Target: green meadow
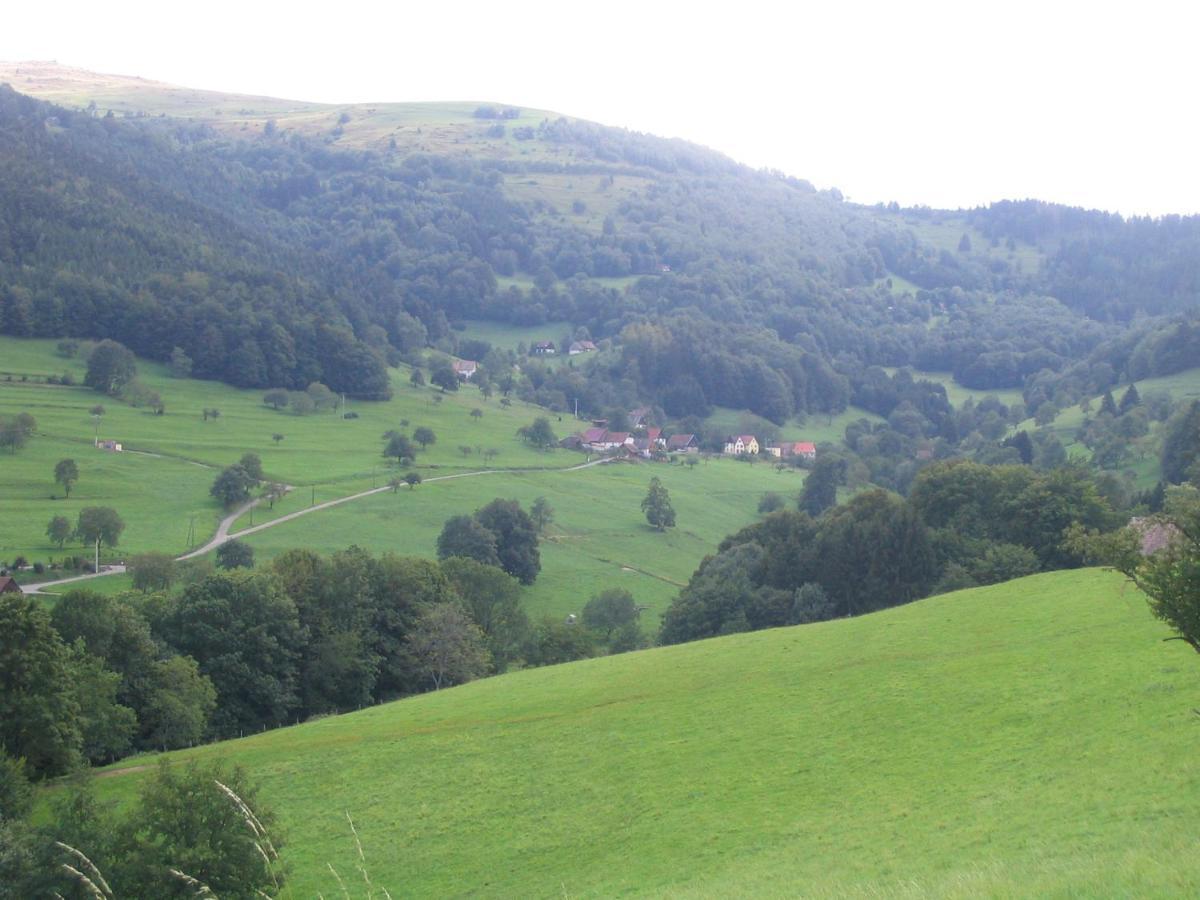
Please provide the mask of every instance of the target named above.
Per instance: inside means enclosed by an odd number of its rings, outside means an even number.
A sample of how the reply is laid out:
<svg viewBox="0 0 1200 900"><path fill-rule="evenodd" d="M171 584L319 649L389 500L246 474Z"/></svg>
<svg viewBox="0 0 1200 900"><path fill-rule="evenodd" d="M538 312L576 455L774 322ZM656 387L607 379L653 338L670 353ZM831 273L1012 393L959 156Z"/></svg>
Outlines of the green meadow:
<svg viewBox="0 0 1200 900"><path fill-rule="evenodd" d="M860 419L865 419L871 422L883 422L883 418L860 407L852 406L839 413L832 415L813 413L802 421L790 419L779 427L781 439L787 441L810 441L818 444L827 442L840 445L844 437L846 426ZM740 420L748 411L717 406L706 420L706 424L730 434L741 433Z"/></svg>
<svg viewBox="0 0 1200 900"><path fill-rule="evenodd" d="M383 431L430 426L438 441L417 456L417 469L425 475L492 467L519 468L564 467L582 462L582 457L565 451L538 452L522 442L515 431L546 411L514 399L510 408L501 407L498 395L486 401L472 385L444 395L436 388L412 388L407 367L391 371L395 396L389 402L348 404L356 419L344 419L333 410L301 417L262 405L262 390L240 390L215 382L172 378L163 365L139 360L139 378L163 396L167 409L162 417L80 386L86 368L81 358L63 359L55 354L55 341L0 338L0 416L29 411L37 420L37 432L21 451L0 453L0 501L11 514L0 520L0 560L21 554L35 560L62 553L43 536L46 523L56 514L73 519L81 506L104 505L115 507L128 524L120 545L122 553L152 550L183 552L192 526L199 544L210 535L223 511L207 491L219 469L237 461L245 451L260 454L266 478L298 487L278 510L289 511L302 500L321 502L387 482L397 469L381 456ZM54 464L63 457L76 459L81 478L67 501L53 479ZM37 383L38 378L70 372L78 384L70 387ZM122 442L124 453L103 452L92 446L95 436ZM88 411L98 403L106 409L98 424ZM202 409L220 409L220 418L204 420ZM572 422L553 423L565 435ZM485 461L482 451L497 449L495 458Z"/></svg>
<svg viewBox="0 0 1200 900"><path fill-rule="evenodd" d="M515 430L546 410L517 401L508 409L468 385L451 394L409 385L407 368L393 370L394 399L385 403L350 403L358 418L346 420L331 412L300 416L263 406L262 391L241 391L219 383L172 378L162 366L139 360L140 379L163 395L167 411L162 417L85 389L19 381L68 371L81 382L84 362L55 355L54 342L0 338L0 370L16 373L15 381L0 380L0 416L28 410L38 421L38 432L21 451L0 454L0 500L13 514L0 519L0 561L20 555L43 561L84 550L69 543L60 551L43 534L50 517L63 514L72 522L84 506L112 506L127 523L115 558L149 550L179 554L208 540L224 512L208 492L216 473L248 451L260 454L267 478L294 486L283 499L241 515L230 530L234 533L328 501L384 486L401 471L381 455L383 431L429 426L438 440L418 457L416 467L426 482L413 491L405 487L311 513L246 538L264 560L294 546L330 552L355 544L374 550L433 557L438 533L450 516L472 512L496 497L517 498L525 505L544 495L557 514L543 541L543 570L536 584L526 590L524 604L533 616L577 613L590 596L612 586L626 587L646 609L643 620L648 631L699 563L726 535L757 519L758 500L769 490L792 496L802 487L804 473L724 460L706 461L694 466L624 462L570 472L588 457L564 450L537 452L520 441ZM652 476L663 478L678 513L678 527L660 535L647 525L639 505ZM54 464L63 457L76 459L81 475L68 500L53 480ZM123 441L124 453L94 449L95 423L87 411L98 402L105 406L99 436ZM564 437L580 423L550 415L555 432ZM217 407L221 417L205 421L200 410ZM491 468L486 475L443 479ZM484 459L484 450L498 449L495 459ZM112 586L104 578L88 587Z"/></svg>
<svg viewBox="0 0 1200 900"><path fill-rule="evenodd" d="M582 897L589 896L1187 896L1200 890L1200 843L1193 812L1200 799L1200 757L1195 754L1198 658L1151 616L1141 595L1110 572L1083 570L1052 573L929 599L860 618L741 635L505 675L375 708L169 756L220 760L245 766L262 784L262 799L277 811L295 897L339 894L330 865L345 879L360 877L346 813L355 821L371 882L398 896ZM152 758L124 761L95 782L102 799L123 801L134 795Z"/></svg>
<svg viewBox="0 0 1200 900"><path fill-rule="evenodd" d="M555 520L541 541L542 571L536 583L525 590L522 601L531 615L579 613L590 596L609 587L624 587L644 606L643 625L656 631L659 616L701 561L728 534L757 519L757 504L768 490L794 496L804 484L802 471L778 472L768 465L715 459L692 467L642 462L610 463L578 471L502 472L422 484L412 491L404 487L292 520L245 538L262 560L298 546L329 553L355 543L374 552L393 551L406 555L434 556L441 527L450 516L471 513L497 497L519 500L526 508L539 496L545 496L555 511ZM678 526L660 534L647 524L640 507L651 477L659 477L670 494Z"/></svg>
<svg viewBox="0 0 1200 900"><path fill-rule="evenodd" d="M977 403L987 397L994 397L1007 406L1023 405L1024 401L1021 388L1007 388L982 390L969 388L958 383L950 372L943 372L912 370L913 379L930 381L942 385L945 389L948 401L956 408L960 407L968 400ZM899 370L894 367L883 367L890 375Z"/></svg>
<svg viewBox="0 0 1200 900"><path fill-rule="evenodd" d="M1145 436L1131 441L1132 459L1122 468L1133 472L1135 486L1140 489L1151 488L1161 477L1160 455L1163 423L1151 423L1150 432ZM1145 379L1135 382L1140 396L1158 392L1168 392L1175 408L1200 398L1200 367L1169 376ZM1048 427L1065 446L1069 455L1086 459L1091 457L1091 450L1074 438L1083 422L1085 415L1078 404L1063 409ZM1037 427L1033 419L1027 419L1014 427L1014 431L1024 429L1031 431ZM1092 415L1097 413L1101 405L1102 395L1090 398ZM1115 399L1119 400L1129 385L1123 384L1112 390Z"/></svg>

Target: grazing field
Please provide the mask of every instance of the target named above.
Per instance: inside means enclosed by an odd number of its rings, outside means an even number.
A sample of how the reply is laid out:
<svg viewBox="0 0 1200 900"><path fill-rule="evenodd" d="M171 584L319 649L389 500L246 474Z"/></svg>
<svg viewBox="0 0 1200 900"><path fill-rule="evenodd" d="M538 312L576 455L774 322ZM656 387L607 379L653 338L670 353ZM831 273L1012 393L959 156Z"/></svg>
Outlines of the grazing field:
<svg viewBox="0 0 1200 900"><path fill-rule="evenodd" d="M1162 436L1162 423L1151 423L1150 432L1144 437L1131 440L1132 456L1123 469L1133 472L1135 488L1143 489L1153 487L1161 478L1160 456ZM1165 392L1169 394L1175 408L1200 398L1200 368L1195 368L1174 375L1135 381L1139 393L1143 398L1152 393ZM1062 410L1049 426L1072 457L1090 458L1091 452L1085 445L1076 441L1075 436L1084 419L1084 414L1078 404ZM1014 431L1024 429L1031 431L1037 427L1033 419L1027 419L1014 427ZM1091 398L1092 416L1098 412L1102 399L1102 395ZM1129 385L1122 384L1111 391L1118 401Z"/></svg>
<svg viewBox="0 0 1200 900"><path fill-rule="evenodd" d="M939 211L933 218L902 213L901 218L921 239L936 249L958 254L959 243L963 235L967 235L971 243L970 255L985 257L989 260L1005 260L1018 272L1027 275L1037 274L1046 253L1045 249L1018 240L1010 251L1003 242L994 246L982 232L968 224L965 217L954 213Z"/></svg>
<svg viewBox="0 0 1200 900"><path fill-rule="evenodd" d="M347 877L357 859L345 812L354 817L371 880L397 896L959 896L1186 896L1200 891L1200 855L1192 810L1200 800L1200 758L1196 755L1197 656L1150 616L1143 597L1109 572L1084 570L1039 575L1001 585L944 595L861 618L748 634L513 674L173 756L215 758L245 766L263 784L262 798L278 812L296 897L339 893L328 864ZM149 759L126 760L95 783L102 799L123 800L136 792Z"/></svg>
<svg viewBox="0 0 1200 900"><path fill-rule="evenodd" d="M550 322L540 325L522 326L483 320L467 320L465 329L460 333L460 337L485 341L497 348L516 351L521 343L529 348L534 342L542 340L552 340L557 346L564 337L574 331L574 326L568 322ZM527 289L533 283L514 278L498 279L501 291L511 285Z"/></svg>
<svg viewBox="0 0 1200 900"><path fill-rule="evenodd" d="M393 551L406 555L434 556L437 536L447 518L470 513L497 497L519 500L527 509L536 497L545 496L556 513L541 545L543 569L536 583L523 591L523 605L532 616L577 614L592 595L610 587L626 587L644 607L643 625L656 631L659 616L699 563L728 534L757 519L757 504L768 490L794 496L802 487L804 474L796 470L780 473L765 464L754 466L729 460L711 460L692 467L651 463L611 463L579 471L503 472L424 484L411 491L405 487L288 522L246 538L263 560L297 545L328 553L355 543L374 552ZM647 524L640 506L651 477L659 477L669 492L677 515L677 527L659 534Z"/></svg>
<svg viewBox="0 0 1200 900"><path fill-rule="evenodd" d="M408 432L423 425L433 429L437 442L417 455L417 469L425 475L490 467L524 468L563 467L583 461L576 453L535 451L520 440L515 431L546 411L515 399L507 409L496 396L486 402L472 385L442 396L437 388L412 388L407 367L391 371L395 397L386 403L349 403L347 409L358 417L344 420L337 409L301 416L263 406L261 390L239 390L220 383L171 377L163 365L139 360L139 379L163 396L167 411L161 416L81 386L86 366L80 357L65 359L55 354L55 341L0 338L0 416L28 412L37 419L37 431L22 450L0 453L0 505L19 514L0 517L0 560L20 554L35 560L62 553L42 533L52 515L74 517L83 505L103 505L115 507L128 524L120 546L123 553L151 550L183 552L193 523L198 544L209 537L222 511L207 491L218 471L251 451L261 456L266 478L299 487L292 497L277 506L285 512L302 502L328 500L385 482L396 473L395 462L383 459L381 433L393 428ZM69 501L50 498L63 492L53 481L54 465L62 458L75 458L81 475ZM113 453L94 449L94 437L121 441L125 452ZM46 375L72 374L76 386L41 384ZM98 403L105 408L98 422L88 411ZM203 418L202 409L219 409L220 418ZM554 426L565 435L572 423L554 421ZM485 462L482 452L493 449L499 453Z"/></svg>
<svg viewBox="0 0 1200 900"><path fill-rule="evenodd" d="M453 155L481 153L494 157L572 163L572 150L542 139L518 140L515 133L520 128L536 129L544 120L560 118L557 113L521 107L516 118L498 120L475 117L475 111L486 104L502 110L507 104L467 101L444 102L329 104L193 89L130 76L95 73L50 62L0 63L0 82L10 82L17 91L64 106L82 109L93 103L101 115L111 110L117 116L140 114L199 120L226 133L248 137L262 133L270 121L280 135L292 131L311 137L322 138L339 147L403 153L424 152ZM496 123L505 126L502 136L490 132Z"/></svg>
<svg viewBox="0 0 1200 900"><path fill-rule="evenodd" d="M0 416L28 410L38 420L37 434L16 454L0 454L0 503L17 514L0 518L0 561L22 555L35 562L85 552L71 541L60 550L43 533L51 517L63 514L73 523L81 507L99 505L114 507L128 526L111 558L151 550L179 554L208 540L224 512L208 491L218 471L248 451L260 454L267 478L294 486L283 499L239 516L231 529L233 533L325 502L382 486L402 471L381 456L381 434L390 428L432 427L438 440L417 458L417 470L428 483L317 511L246 538L263 559L301 545L327 552L353 545L430 557L445 519L475 510L496 497L517 498L525 505L544 495L557 513L543 542L543 574L525 593L524 605L533 617L578 612L589 597L610 586L627 587L646 609L642 620L647 630L657 629L659 615L706 554L731 532L756 519L758 502L768 490L794 496L803 484L803 472L777 473L767 466L712 459L696 466L624 463L568 472L588 457L564 450L537 452L520 442L515 430L546 410L514 400L511 409L484 399L472 385L449 394L408 384L409 369L393 370L394 399L385 403L350 403L359 418L346 420L330 411L301 417L262 405L262 391L241 391L218 383L172 378L160 365L139 361L140 378L164 396L167 414L160 416L83 388L35 383L36 379L68 371L80 382L86 368L81 360L56 357L53 342L0 338L0 369L17 373L12 383L0 378ZM678 527L662 535L649 528L639 506L650 478L657 475L666 483L678 514ZM63 457L76 459L81 475L68 501L53 480L54 464ZM97 424L87 411L99 401L106 409L98 424L99 436L123 441L124 453L94 449ZM570 417L550 416L554 429L563 436L577 424ZM481 476L433 480L488 469L498 470ZM220 408L220 418L204 420L201 409Z"/></svg>
<svg viewBox="0 0 1200 900"><path fill-rule="evenodd" d="M831 416L821 413L812 413L802 423L792 418L779 427L781 439L787 441L810 441L816 443L828 442L840 445L843 440L846 426L860 419L865 419L871 422L883 422L882 417L856 406L851 406L842 412ZM705 423L709 426L731 434L741 433L740 418L748 413L744 410L737 410L725 407L716 407Z"/></svg>
<svg viewBox="0 0 1200 900"><path fill-rule="evenodd" d="M1023 405L1024 401L1021 388L1008 388L980 390L966 387L958 383L950 372L910 370L914 379L931 381L940 384L945 388L948 401L956 408L960 407L969 399L976 403L987 397L994 397L1007 406ZM890 375L899 370L894 367L883 367Z"/></svg>

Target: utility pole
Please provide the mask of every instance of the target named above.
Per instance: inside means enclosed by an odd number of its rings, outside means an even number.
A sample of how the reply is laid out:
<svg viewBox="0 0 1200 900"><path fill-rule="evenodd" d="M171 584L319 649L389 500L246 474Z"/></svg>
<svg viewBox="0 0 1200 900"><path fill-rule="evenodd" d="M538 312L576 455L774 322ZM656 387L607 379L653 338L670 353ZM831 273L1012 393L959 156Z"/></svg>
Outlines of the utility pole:
<svg viewBox="0 0 1200 900"><path fill-rule="evenodd" d="M315 506L315 484L312 487L312 494L311 499L310 506Z"/></svg>
<svg viewBox="0 0 1200 900"><path fill-rule="evenodd" d="M194 515L190 517L188 534L187 539L187 544L190 550L195 544L195 517Z"/></svg>
<svg viewBox="0 0 1200 900"><path fill-rule="evenodd" d="M101 538L97 537L95 543L94 572L98 574L100 570L99 565L99 549L100 539Z"/></svg>

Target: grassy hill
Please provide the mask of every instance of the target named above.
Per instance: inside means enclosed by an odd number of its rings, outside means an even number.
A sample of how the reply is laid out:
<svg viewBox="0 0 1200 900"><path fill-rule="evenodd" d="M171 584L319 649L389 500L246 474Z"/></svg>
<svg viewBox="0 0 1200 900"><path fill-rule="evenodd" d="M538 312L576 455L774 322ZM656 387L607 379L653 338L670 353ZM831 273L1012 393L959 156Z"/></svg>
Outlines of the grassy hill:
<svg viewBox="0 0 1200 900"><path fill-rule="evenodd" d="M1135 472L1135 485L1140 489L1150 488L1162 478L1160 460L1163 423L1152 423L1150 433L1131 442L1133 457L1125 468ZM1157 392L1167 392L1176 408L1200 397L1200 367L1172 375L1134 381L1141 396ZM1075 440L1075 436L1085 417L1078 404L1061 410L1049 427L1064 445L1070 456L1089 459L1092 453L1085 445ZM1014 427L1013 431L1023 429L1032 431L1037 427L1033 419L1027 419ZM1103 395L1091 397L1092 416L1099 410ZM1129 385L1122 384L1112 389L1113 396L1119 399Z"/></svg>
<svg viewBox="0 0 1200 900"><path fill-rule="evenodd" d="M344 813L354 816L372 881L399 896L892 896L1181 896L1200 888L1193 809L1200 798L1200 762L1194 752L1197 658L1152 619L1140 594L1108 572L1084 570L1054 573L933 598L866 617L743 635L508 675L356 713L171 756L219 758L246 766L263 782L263 797L279 812L296 897L338 891L327 863L347 877L356 859ZM132 797L150 760L127 760L96 783L102 798Z"/></svg>
<svg viewBox="0 0 1200 900"><path fill-rule="evenodd" d="M53 341L0 338L0 358L13 380L0 373L0 416L29 411L38 420L38 433L19 452L0 454L0 503L16 514L0 517L0 561L23 555L34 562L82 551L78 546L53 547L43 533L51 516L76 517L85 506L113 506L127 523L118 555L154 550L178 554L210 537L224 511L208 492L216 473L248 451L261 455L266 477L296 488L270 510L265 505L237 519L235 531L384 484L400 470L380 455L384 430L432 427L438 441L418 455L416 468L426 480L496 468L486 476L448 480L376 496L311 514L249 538L263 560L294 546L330 552L353 545L430 557L445 519L477 509L497 496L518 498L527 506L540 495L549 499L558 519L544 539L542 576L524 598L532 614L577 612L592 594L611 586L627 587L650 612L646 627L657 628L657 617L699 563L728 533L754 521L759 500L766 491L797 494L804 474L716 459L693 468L632 463L572 472L560 471L585 462L586 456L568 451L537 452L520 441L515 431L547 411L515 399L507 409L469 385L452 394L410 386L407 367L391 370L394 397L388 402L350 404L358 418L347 421L329 412L300 417L262 405L262 391L240 390L216 382L172 378L163 366L140 359L140 379L163 395L167 413L161 417L82 387L45 384L44 376L66 372L82 382L84 362L55 355ZM655 474L664 480L679 515L679 528L664 535L651 531L639 509L648 481ZM68 500L53 480L54 464L61 458L75 458L81 477ZM98 402L105 407L98 434L124 442L125 452L112 454L92 447L97 425L88 410ZM583 423L551 415L552 425L561 436ZM204 421L201 409L219 408L221 417ZM486 449L500 450L492 461L480 455Z"/></svg>
<svg viewBox="0 0 1200 900"><path fill-rule="evenodd" d="M270 120L281 130L293 129L305 135L328 135L333 142L349 147L382 147L392 138L408 149L442 153L466 153L486 143L493 155L503 146L518 154L523 148L516 141L487 138L483 131L490 122L473 117L480 102L328 104L187 88L134 76L98 73L50 62L0 62L0 82L8 81L20 92L67 107L85 108L94 103L100 115L111 111L118 116L156 115L205 121L224 131L242 135L261 132ZM503 120L509 126L535 125L553 112L526 109L515 119Z"/></svg>

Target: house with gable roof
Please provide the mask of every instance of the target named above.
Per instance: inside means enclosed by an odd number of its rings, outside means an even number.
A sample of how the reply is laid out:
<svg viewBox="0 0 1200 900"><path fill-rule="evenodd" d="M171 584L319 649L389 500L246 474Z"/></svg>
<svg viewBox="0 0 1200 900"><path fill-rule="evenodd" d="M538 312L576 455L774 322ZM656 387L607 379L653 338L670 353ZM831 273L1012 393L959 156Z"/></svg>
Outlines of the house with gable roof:
<svg viewBox="0 0 1200 900"><path fill-rule="evenodd" d="M670 453L699 453L699 443L695 434L687 433L689 434L673 434L666 442L666 450Z"/></svg>
<svg viewBox="0 0 1200 900"><path fill-rule="evenodd" d="M751 435L735 435L727 438L724 447L724 453L727 455L734 455L757 454L759 451L759 445L755 436Z"/></svg>

